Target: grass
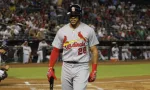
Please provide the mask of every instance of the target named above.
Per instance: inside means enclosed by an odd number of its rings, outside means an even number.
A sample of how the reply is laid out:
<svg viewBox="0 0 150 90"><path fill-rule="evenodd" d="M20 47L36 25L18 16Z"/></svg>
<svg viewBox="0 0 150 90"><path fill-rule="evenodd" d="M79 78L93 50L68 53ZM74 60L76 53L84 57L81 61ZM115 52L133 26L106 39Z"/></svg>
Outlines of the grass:
<svg viewBox="0 0 150 90"><path fill-rule="evenodd" d="M131 65L99 65L98 67L97 78L107 78L120 77L131 76L135 76L150 75L150 70L149 72L150 64L133 64ZM28 79L42 79L47 78L46 76L48 68L46 67L25 67L23 68L11 68L8 72L9 77L19 78ZM61 70L61 66L56 66L55 69L56 77L59 78L60 78Z"/></svg>
<svg viewBox="0 0 150 90"><path fill-rule="evenodd" d="M132 65L105 65L99 66L98 71L98 78L107 78L118 77L133 76L139 76L146 75L150 75L149 68L150 68L150 64L136 64Z"/></svg>

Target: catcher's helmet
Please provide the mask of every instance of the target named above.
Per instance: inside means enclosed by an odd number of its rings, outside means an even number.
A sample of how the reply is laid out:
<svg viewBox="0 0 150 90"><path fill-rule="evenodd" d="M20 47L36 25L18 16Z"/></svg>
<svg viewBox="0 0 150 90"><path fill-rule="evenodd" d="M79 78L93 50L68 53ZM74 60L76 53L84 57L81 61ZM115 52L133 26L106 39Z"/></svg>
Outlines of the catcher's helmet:
<svg viewBox="0 0 150 90"><path fill-rule="evenodd" d="M71 16L81 16L82 14L82 10L80 6L81 5L75 4L74 4L70 6L68 10L68 13L67 14Z"/></svg>

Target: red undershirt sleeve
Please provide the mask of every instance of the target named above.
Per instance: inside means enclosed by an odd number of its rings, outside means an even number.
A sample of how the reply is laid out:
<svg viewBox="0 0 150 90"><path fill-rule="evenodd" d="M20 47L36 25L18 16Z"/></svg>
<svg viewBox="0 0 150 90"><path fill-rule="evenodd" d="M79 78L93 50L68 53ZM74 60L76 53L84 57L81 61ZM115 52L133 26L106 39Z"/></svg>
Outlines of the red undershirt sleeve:
<svg viewBox="0 0 150 90"><path fill-rule="evenodd" d="M49 62L49 67L54 67L55 64L59 56L59 49L55 47L53 47L50 57Z"/></svg>

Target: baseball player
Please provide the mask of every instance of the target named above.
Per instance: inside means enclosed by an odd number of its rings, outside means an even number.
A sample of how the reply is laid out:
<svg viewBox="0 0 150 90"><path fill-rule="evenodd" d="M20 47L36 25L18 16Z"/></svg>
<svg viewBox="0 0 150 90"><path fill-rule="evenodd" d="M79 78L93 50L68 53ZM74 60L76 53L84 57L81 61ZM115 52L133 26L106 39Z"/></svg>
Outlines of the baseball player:
<svg viewBox="0 0 150 90"><path fill-rule="evenodd" d="M7 75L8 76L6 71L8 71L9 67L9 65L2 64L2 61L0 60L0 83L2 79L3 81L6 77L7 79ZM3 59L1 57L1 54L4 54L6 51L4 49L0 49L0 59Z"/></svg>
<svg viewBox="0 0 150 90"><path fill-rule="evenodd" d="M9 65L4 65L0 65L0 83L2 79L3 81L6 77L7 78L8 75L7 72L9 68ZM0 63L1 64L1 61Z"/></svg>
<svg viewBox="0 0 150 90"><path fill-rule="evenodd" d="M88 81L91 82L95 81L96 77L97 66L98 56L98 51L96 45L99 44L98 40L94 31L92 28L85 24L80 21L82 12L82 10L80 6L76 4L69 6L68 12L70 23L67 24L61 28L60 28L55 37L53 42L52 43L53 48L50 56L49 65L49 69L47 74L48 80L52 77L55 79L56 79L56 77L53 71L54 66L59 55L61 49L63 50L62 57L63 62L61 75L62 89L63 90L86 90L86 88ZM92 70L90 74L89 72L89 63L90 59L92 62ZM92 54L91 56L90 58L90 53Z"/></svg>
<svg viewBox="0 0 150 90"><path fill-rule="evenodd" d="M116 43L116 45L112 47L112 58L117 59L118 61L119 57L119 49L117 45Z"/></svg>
<svg viewBox="0 0 150 90"><path fill-rule="evenodd" d="M150 50L146 49L145 50L144 49L142 53L143 55L145 60L149 60L150 58ZM144 46L143 45L143 47L144 47Z"/></svg>
<svg viewBox="0 0 150 90"><path fill-rule="evenodd" d="M127 48L122 48L122 61L128 60L129 58L128 54L129 52L128 48L126 47Z"/></svg>
<svg viewBox="0 0 150 90"><path fill-rule="evenodd" d="M44 38L40 43L39 41L38 52L37 50L38 58L37 63L43 62L43 49L42 51L43 48L48 46L48 45L45 40Z"/></svg>
<svg viewBox="0 0 150 90"><path fill-rule="evenodd" d="M24 64L29 63L31 52L31 48L32 47L28 46L28 42L26 41L22 44L23 50L23 62Z"/></svg>

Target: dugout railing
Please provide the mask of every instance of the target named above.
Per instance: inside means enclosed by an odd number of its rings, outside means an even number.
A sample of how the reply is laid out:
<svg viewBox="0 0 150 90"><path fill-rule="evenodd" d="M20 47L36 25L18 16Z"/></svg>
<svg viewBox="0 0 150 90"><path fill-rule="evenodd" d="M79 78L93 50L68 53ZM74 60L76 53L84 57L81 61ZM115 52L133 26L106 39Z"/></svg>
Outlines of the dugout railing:
<svg viewBox="0 0 150 90"><path fill-rule="evenodd" d="M122 60L122 55L123 51L121 50L126 49L128 49L130 53L129 52L130 56L129 54L129 60L139 60L143 59L144 60L147 55L148 60L149 58L150 60L150 46L120 46L119 49L119 60ZM127 61L127 60L126 59L126 61Z"/></svg>
<svg viewBox="0 0 150 90"><path fill-rule="evenodd" d="M127 49L128 51L127 55L128 53L128 59L125 59L124 61L136 60L140 60L145 59L144 54L145 51L147 54L150 54L150 46L118 46L119 50L118 54L119 60L124 60L122 58L122 54L124 53L123 49ZM112 46L98 46L99 54L99 60L110 60L112 56ZM49 47L42 49L44 50L43 53L45 56L44 55L45 59L47 55L49 55L52 48L53 47ZM61 61L61 53L60 56L58 60ZM102 55L104 58L105 59L102 59Z"/></svg>

